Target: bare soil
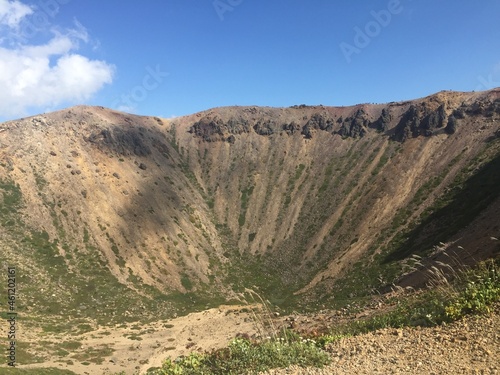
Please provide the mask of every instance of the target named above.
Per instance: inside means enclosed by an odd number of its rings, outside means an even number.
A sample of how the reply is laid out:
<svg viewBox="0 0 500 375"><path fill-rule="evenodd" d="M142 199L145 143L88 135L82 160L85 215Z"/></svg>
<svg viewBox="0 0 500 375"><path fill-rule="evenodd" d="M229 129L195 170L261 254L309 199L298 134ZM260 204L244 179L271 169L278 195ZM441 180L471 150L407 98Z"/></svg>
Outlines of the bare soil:
<svg viewBox="0 0 500 375"><path fill-rule="evenodd" d="M344 338L326 347L332 358L332 364L322 369L294 367L269 371L268 375L289 374L485 374L500 374L500 305L497 305L488 315L476 317L469 317L456 323L430 328L383 329L367 334ZM226 346L231 339L240 334L257 335L259 330L247 307L222 306L217 309L212 309L166 321L162 321L139 327L135 324L90 332L78 337L44 336L45 342L70 340L82 342L82 347L64 357L46 356L45 362L18 367L29 368L57 367L71 370L78 374L111 374L122 371L128 375L145 373L150 367L159 367L166 358L176 358L194 351L205 352ZM351 316L343 316L341 311L313 315L276 317L276 326L289 325L299 332L313 333L343 319L361 318L366 312ZM75 359L92 349L110 347L113 353L103 356L101 364ZM33 342L40 339L40 332L32 331L24 333L24 338ZM34 353L39 356L44 353Z"/></svg>
<svg viewBox="0 0 500 375"><path fill-rule="evenodd" d="M135 323L103 328L77 336L59 335L48 335L33 329L26 330L21 326L18 333L20 341L36 344L42 341L46 343L81 342L81 347L63 356L47 352L47 344L45 348L38 346L38 351L30 351L35 356L45 358L44 362L17 366L21 368L38 368L53 367L70 370L83 375L113 374L123 371L127 374L142 374L152 367L161 367L162 362L167 358L176 358L194 351L209 351L224 347L238 334L245 333L252 335L256 333L255 324L248 309L236 306L221 306L221 307L187 315L166 321L159 321L154 323L142 325ZM104 353L103 349L107 349L107 353L101 356L86 359L85 355L97 351Z"/></svg>
<svg viewBox="0 0 500 375"><path fill-rule="evenodd" d="M328 350L332 358L332 364L322 369L293 367L270 371L268 375L295 374L313 375L354 374L435 374L500 374L500 310L498 305L495 311L485 316L479 317L470 317L452 324L431 328L384 329L371 333L354 337L345 338L330 345Z"/></svg>

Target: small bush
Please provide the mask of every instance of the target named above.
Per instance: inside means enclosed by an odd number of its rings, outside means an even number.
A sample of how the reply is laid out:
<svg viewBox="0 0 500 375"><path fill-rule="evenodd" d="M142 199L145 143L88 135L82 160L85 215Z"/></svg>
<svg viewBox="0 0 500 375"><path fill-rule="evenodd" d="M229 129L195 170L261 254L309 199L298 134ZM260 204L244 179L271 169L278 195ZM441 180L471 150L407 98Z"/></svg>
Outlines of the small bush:
<svg viewBox="0 0 500 375"><path fill-rule="evenodd" d="M407 326L433 326L458 320L469 314L479 314L489 312L492 305L500 300L500 277L499 273L500 267L499 260L490 260L480 263L475 269L457 271L453 271L453 279L449 278L442 272L434 272L436 278L433 289L429 290L413 299L409 299L398 305L395 310L360 321L356 321L345 326L337 327L333 331L338 334L360 334L384 328L399 328Z"/></svg>
<svg viewBox="0 0 500 375"><path fill-rule="evenodd" d="M477 270L472 271L467 274L465 287L460 292L456 298L445 307L445 313L448 318L452 320L456 320L468 314L484 313L490 311L489 307L495 302L500 300L500 277L498 264L492 260L480 264Z"/></svg>
<svg viewBox="0 0 500 375"><path fill-rule="evenodd" d="M317 346L315 341L304 339L290 342L283 338L256 343L239 338L232 340L228 347L208 354L193 353L186 357L182 357L174 361L167 359L161 369L149 372L150 375L169 375L184 374L188 375L203 374L218 374L222 375L231 374L254 374L274 368L283 368L292 365L298 365L304 367L322 367L330 362L329 355Z"/></svg>

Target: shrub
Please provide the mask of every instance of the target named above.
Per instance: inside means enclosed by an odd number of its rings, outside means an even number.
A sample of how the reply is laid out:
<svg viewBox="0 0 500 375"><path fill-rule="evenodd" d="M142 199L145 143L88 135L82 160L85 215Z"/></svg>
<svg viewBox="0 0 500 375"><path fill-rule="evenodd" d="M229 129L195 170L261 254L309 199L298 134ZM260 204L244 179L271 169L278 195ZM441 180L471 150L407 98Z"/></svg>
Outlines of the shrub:
<svg viewBox="0 0 500 375"><path fill-rule="evenodd" d="M471 271L467 274L465 287L459 292L458 296L445 307L445 314L449 319L456 320L468 314L482 313L490 311L490 306L495 302L500 300L500 277L498 273L498 265L492 260L480 264L476 270Z"/></svg>
<svg viewBox="0 0 500 375"><path fill-rule="evenodd" d="M287 367L291 365L298 365L304 367L322 367L330 362L329 355L317 346L315 340L299 339L295 341L290 341L284 338L280 338L257 343L241 338L232 340L227 348L215 351L209 354L193 353L186 357L181 357L174 361L167 359L161 369L149 371L149 375L171 375L184 374L189 375L202 374L206 375L213 374L254 374L274 368Z"/></svg>

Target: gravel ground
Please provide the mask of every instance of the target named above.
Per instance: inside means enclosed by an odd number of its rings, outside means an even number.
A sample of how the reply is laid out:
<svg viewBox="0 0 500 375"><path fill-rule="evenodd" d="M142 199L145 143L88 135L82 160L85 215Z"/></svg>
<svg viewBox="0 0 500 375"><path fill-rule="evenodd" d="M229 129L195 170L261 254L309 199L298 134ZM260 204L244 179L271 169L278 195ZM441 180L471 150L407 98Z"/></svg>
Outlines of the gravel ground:
<svg viewBox="0 0 500 375"><path fill-rule="evenodd" d="M450 374L500 374L500 310L497 306L494 312L486 316L476 317L469 317L461 321L448 325L431 328L420 328L386 329L355 337L345 338L327 347L332 357L332 364L322 369L293 367L269 371L267 375L296 374L309 374L313 375L334 374L423 374L427 375Z"/></svg>

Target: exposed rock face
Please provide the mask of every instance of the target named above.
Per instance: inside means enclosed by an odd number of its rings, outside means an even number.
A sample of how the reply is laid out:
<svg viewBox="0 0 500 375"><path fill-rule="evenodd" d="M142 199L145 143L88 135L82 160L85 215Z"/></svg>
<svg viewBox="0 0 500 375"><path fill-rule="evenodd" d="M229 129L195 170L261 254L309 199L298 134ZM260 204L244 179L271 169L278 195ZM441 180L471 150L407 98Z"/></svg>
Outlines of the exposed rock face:
<svg viewBox="0 0 500 375"><path fill-rule="evenodd" d="M301 130L300 126L297 122L293 121L291 123L285 124L283 125L283 129L287 135L292 135Z"/></svg>
<svg viewBox="0 0 500 375"><path fill-rule="evenodd" d="M457 128L457 119L455 116L451 115L448 119L447 125L445 129L445 131L449 134L453 134L456 132Z"/></svg>
<svg viewBox="0 0 500 375"><path fill-rule="evenodd" d="M433 135L436 130L442 128L445 121L447 117L443 104L441 104L436 111L433 111L423 118L421 126L421 129L419 133L425 136L429 136Z"/></svg>
<svg viewBox="0 0 500 375"><path fill-rule="evenodd" d="M383 108L382 112L380 116L375 123L372 124L372 128L373 126L377 131L382 132L383 132L387 131L392 120L392 116L388 108Z"/></svg>
<svg viewBox="0 0 500 375"><path fill-rule="evenodd" d="M259 121L253 126L253 128L257 134L267 136L274 134L278 129L278 128L277 124L273 121L268 119L269 120L265 120Z"/></svg>
<svg viewBox="0 0 500 375"><path fill-rule="evenodd" d="M351 117L346 118L342 123L341 127L338 133L343 137L359 138L364 136L367 131L367 127L369 124L369 120L367 115L363 109L358 109L355 114Z"/></svg>
<svg viewBox="0 0 500 375"><path fill-rule="evenodd" d="M206 141L226 141L232 143L236 140L235 136L252 132L262 136L272 136L283 133L292 136L299 131L305 139L310 139L322 133L337 134L343 138L362 138L372 130L389 135L391 139L400 142L421 136L428 137L445 133L452 135L461 121L474 116L492 117L500 112L500 102L499 98L475 99L468 102L445 100L442 93L418 101L372 106L364 105L338 108L319 106L296 106L280 109L261 109L254 107L242 107L237 114L234 108L220 108L217 115L210 111L197 114L201 118L192 125L190 132Z"/></svg>
<svg viewBox="0 0 500 375"><path fill-rule="evenodd" d="M87 141L95 145L102 150L110 150L124 156L134 155L139 156L146 156L151 154L151 149L144 143L144 138L146 130L141 128L137 129L129 129L125 128L115 128L111 130L105 129L95 131L87 137Z"/></svg>
<svg viewBox="0 0 500 375"><path fill-rule="evenodd" d="M303 134L306 138L311 139L315 131L318 130L326 131L332 133L333 133L334 129L334 120L327 115L323 114L316 113L311 116L309 121L303 126L301 134Z"/></svg>
<svg viewBox="0 0 500 375"><path fill-rule="evenodd" d="M419 129L422 117L421 109L416 105L411 105L409 109L404 113L395 129L393 139L402 142L406 141L409 137L417 137L420 133Z"/></svg>
<svg viewBox="0 0 500 375"><path fill-rule="evenodd" d="M250 127L248 123L245 119L241 119L230 118L226 121L217 117L214 118L207 116L193 124L189 131L199 137L208 142L221 141L229 141L231 135L235 135L250 132Z"/></svg>
<svg viewBox="0 0 500 375"><path fill-rule="evenodd" d="M439 131L443 129L447 119L447 112L445 108L445 104L441 104L435 109L430 108L426 103L411 105L405 113L401 117L394 131L393 139L398 141L403 142L409 138L414 138L420 136L424 136L428 137L439 133Z"/></svg>

